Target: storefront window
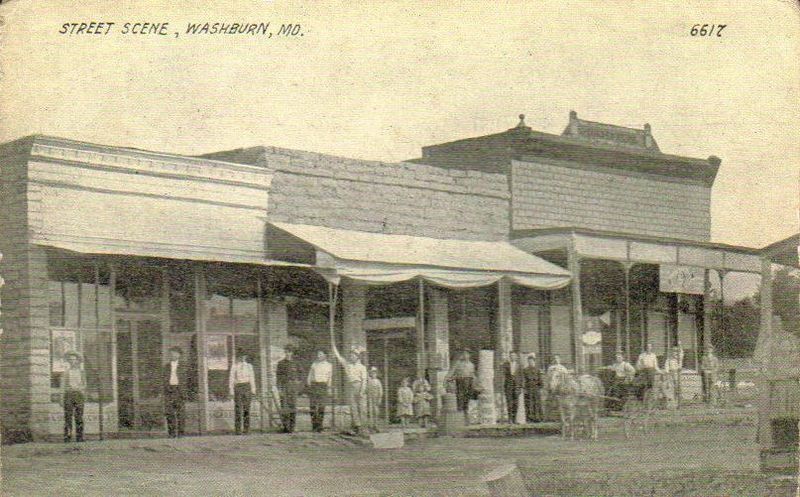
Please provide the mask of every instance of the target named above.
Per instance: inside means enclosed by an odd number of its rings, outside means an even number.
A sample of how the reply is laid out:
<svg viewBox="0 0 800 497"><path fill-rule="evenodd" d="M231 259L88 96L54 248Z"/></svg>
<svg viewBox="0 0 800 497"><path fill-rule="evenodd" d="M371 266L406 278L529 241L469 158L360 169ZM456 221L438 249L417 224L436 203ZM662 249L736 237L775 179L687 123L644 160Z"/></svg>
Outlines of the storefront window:
<svg viewBox="0 0 800 497"><path fill-rule="evenodd" d="M61 377L66 367L66 354L73 351L80 353L87 380L87 395L89 400L97 401L101 396L105 402L113 400L112 376L113 362L112 340L110 323L111 309L110 269L104 262L88 258L77 257L52 250L48 255L49 320L51 328L51 387L61 388Z"/></svg>
<svg viewBox="0 0 800 497"><path fill-rule="evenodd" d="M246 354L256 373L257 382L260 368L258 342L258 301L257 274L251 270L218 265L209 265L205 269L206 291L204 303L204 315L207 346L207 358L209 393L210 400L229 400L229 370L239 354Z"/></svg>

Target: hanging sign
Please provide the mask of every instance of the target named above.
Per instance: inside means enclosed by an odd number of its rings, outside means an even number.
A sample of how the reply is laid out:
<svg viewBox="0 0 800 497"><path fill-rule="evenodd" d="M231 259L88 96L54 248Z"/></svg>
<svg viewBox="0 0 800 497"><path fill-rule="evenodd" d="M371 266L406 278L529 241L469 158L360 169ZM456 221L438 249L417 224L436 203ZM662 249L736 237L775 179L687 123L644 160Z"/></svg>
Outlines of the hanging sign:
<svg viewBox="0 0 800 497"><path fill-rule="evenodd" d="M673 293L702 295L704 291L705 280L703 268L696 267L660 264L659 281L659 291L665 293Z"/></svg>

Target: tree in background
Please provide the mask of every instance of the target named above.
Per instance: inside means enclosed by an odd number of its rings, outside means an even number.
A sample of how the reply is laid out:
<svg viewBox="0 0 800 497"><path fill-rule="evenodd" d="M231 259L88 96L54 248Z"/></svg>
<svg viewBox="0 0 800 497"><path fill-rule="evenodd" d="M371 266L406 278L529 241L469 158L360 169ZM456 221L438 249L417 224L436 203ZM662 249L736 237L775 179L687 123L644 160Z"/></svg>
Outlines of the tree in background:
<svg viewBox="0 0 800 497"><path fill-rule="evenodd" d="M711 339L718 356L724 358L738 358L753 357L760 330L760 290L754 295L723 306L716 302L712 311L713 330ZM782 267L773 274L773 313L781 318L783 330L800 337L800 273L790 268Z"/></svg>
<svg viewBox="0 0 800 497"><path fill-rule="evenodd" d="M783 330L800 337L800 273L796 270L784 267L775 272L773 279L773 312L781 318Z"/></svg>

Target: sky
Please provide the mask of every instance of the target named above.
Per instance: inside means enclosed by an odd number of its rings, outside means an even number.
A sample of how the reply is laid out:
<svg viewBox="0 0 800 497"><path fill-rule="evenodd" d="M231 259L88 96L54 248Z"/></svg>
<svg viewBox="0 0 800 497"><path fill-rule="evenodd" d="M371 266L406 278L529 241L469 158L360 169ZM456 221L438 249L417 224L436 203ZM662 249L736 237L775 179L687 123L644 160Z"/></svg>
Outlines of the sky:
<svg viewBox="0 0 800 497"><path fill-rule="evenodd" d="M527 124L536 130L561 134L573 109L584 119L640 128L649 122L662 152L701 158L717 155L723 160L712 194L712 240L757 248L797 232L800 165L800 15L797 2L776 0L679 2L625 1L389 2L298 2L259 0L210 2L162 1L79 2L15 0L0 6L3 23L0 39L0 142L39 132L84 141L193 155L254 145L272 145L374 160L398 161L419 156L423 145L503 131L517 124L517 115L524 112ZM283 23L301 24L300 36L185 35L187 22L270 23L274 32ZM59 35L63 23L92 21L116 22L108 35ZM168 36L121 34L125 22L169 23ZM719 36L690 36L693 24L727 24Z"/></svg>

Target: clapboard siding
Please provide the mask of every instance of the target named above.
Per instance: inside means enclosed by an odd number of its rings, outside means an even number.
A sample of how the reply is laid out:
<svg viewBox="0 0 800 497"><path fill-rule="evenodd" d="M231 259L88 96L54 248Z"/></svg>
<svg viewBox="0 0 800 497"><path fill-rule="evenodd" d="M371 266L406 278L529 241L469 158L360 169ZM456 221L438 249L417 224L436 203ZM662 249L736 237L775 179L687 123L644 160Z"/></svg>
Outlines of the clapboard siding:
<svg viewBox="0 0 800 497"><path fill-rule="evenodd" d="M710 188L702 185L568 167L542 163L512 161L512 217L514 229L573 227L701 241L710 240Z"/></svg>

